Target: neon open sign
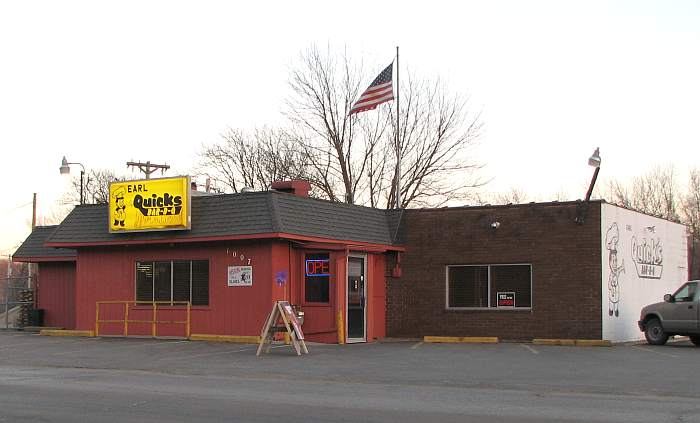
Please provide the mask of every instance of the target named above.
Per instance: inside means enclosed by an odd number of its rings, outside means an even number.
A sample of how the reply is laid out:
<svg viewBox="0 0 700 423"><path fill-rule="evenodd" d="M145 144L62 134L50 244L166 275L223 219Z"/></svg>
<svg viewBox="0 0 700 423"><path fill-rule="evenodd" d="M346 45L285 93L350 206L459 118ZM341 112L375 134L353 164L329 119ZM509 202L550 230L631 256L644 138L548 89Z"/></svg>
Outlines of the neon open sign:
<svg viewBox="0 0 700 423"><path fill-rule="evenodd" d="M330 276L330 272L329 259L307 259L305 264L306 276Z"/></svg>

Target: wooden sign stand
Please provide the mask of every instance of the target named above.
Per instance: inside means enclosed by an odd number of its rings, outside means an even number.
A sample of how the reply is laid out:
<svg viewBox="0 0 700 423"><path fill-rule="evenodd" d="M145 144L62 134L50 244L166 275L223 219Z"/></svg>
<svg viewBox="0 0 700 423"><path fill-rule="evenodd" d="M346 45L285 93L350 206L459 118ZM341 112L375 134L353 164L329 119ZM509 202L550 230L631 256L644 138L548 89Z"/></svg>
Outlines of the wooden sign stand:
<svg viewBox="0 0 700 423"><path fill-rule="evenodd" d="M288 333L292 344L296 351L297 355L301 355L301 350L308 355L309 352L304 340L304 335L297 317L288 301L276 301L265 323L261 332L259 345L255 356L259 356L265 344L267 343L266 352L269 352L270 347L276 333Z"/></svg>

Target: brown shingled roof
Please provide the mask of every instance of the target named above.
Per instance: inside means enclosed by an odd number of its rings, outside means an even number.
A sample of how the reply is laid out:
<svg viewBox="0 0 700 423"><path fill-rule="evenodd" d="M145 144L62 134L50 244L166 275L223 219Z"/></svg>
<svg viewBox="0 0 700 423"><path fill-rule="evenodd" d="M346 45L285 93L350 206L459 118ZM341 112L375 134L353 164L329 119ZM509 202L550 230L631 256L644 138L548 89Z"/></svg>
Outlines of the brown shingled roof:
<svg viewBox="0 0 700 423"><path fill-rule="evenodd" d="M383 245L390 246L395 244L395 238L400 220L400 211L390 211L327 201L272 191L192 197L191 214L191 230L173 231L110 233L108 229L108 205L78 205L47 240L49 245L64 247L113 244L137 242L170 242L174 240L184 242L242 236L272 236L282 234Z"/></svg>
<svg viewBox="0 0 700 423"><path fill-rule="evenodd" d="M26 239L13 255L13 260L20 261L74 261L76 258L76 252L74 249L62 248L53 248L44 246L45 242L58 227L57 224L52 226L38 226Z"/></svg>

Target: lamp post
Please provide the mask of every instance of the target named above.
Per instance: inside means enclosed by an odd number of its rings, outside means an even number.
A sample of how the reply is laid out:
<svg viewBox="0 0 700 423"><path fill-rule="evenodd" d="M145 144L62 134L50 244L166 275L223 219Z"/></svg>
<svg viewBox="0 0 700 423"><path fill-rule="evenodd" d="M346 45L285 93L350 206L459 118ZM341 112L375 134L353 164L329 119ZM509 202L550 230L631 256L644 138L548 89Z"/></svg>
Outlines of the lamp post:
<svg viewBox="0 0 700 423"><path fill-rule="evenodd" d="M61 175L65 175L70 173L70 165L80 165L81 169L80 178L80 205L84 204L84 180L85 168L81 163L77 162L68 162L64 155L61 165L59 169Z"/></svg>
<svg viewBox="0 0 700 423"><path fill-rule="evenodd" d="M588 190L585 199L587 203L590 199L595 183L600 170L601 160L599 153L599 148L597 148L587 162L589 166L596 167Z"/></svg>
<svg viewBox="0 0 700 423"><path fill-rule="evenodd" d="M585 220L586 211L590 202L590 198L600 170L601 160L599 153L599 148L596 148L593 154L589 157L588 162L588 166L596 167L594 172L587 192L583 203L579 205L576 217L575 222L579 224L583 224Z"/></svg>

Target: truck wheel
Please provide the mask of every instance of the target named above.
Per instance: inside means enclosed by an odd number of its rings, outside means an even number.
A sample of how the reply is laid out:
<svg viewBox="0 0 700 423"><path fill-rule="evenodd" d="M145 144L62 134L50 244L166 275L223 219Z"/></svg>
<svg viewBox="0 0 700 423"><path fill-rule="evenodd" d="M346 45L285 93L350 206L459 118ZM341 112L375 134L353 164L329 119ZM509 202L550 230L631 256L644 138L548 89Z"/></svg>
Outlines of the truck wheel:
<svg viewBox="0 0 700 423"><path fill-rule="evenodd" d="M664 345L668 339L668 335L664 331L662 325L658 319L655 318L650 320L646 323L645 332L645 337L648 343L652 345Z"/></svg>
<svg viewBox="0 0 700 423"><path fill-rule="evenodd" d="M689 336L690 341L696 346L700 346L700 337L699 335L695 335L693 336Z"/></svg>

